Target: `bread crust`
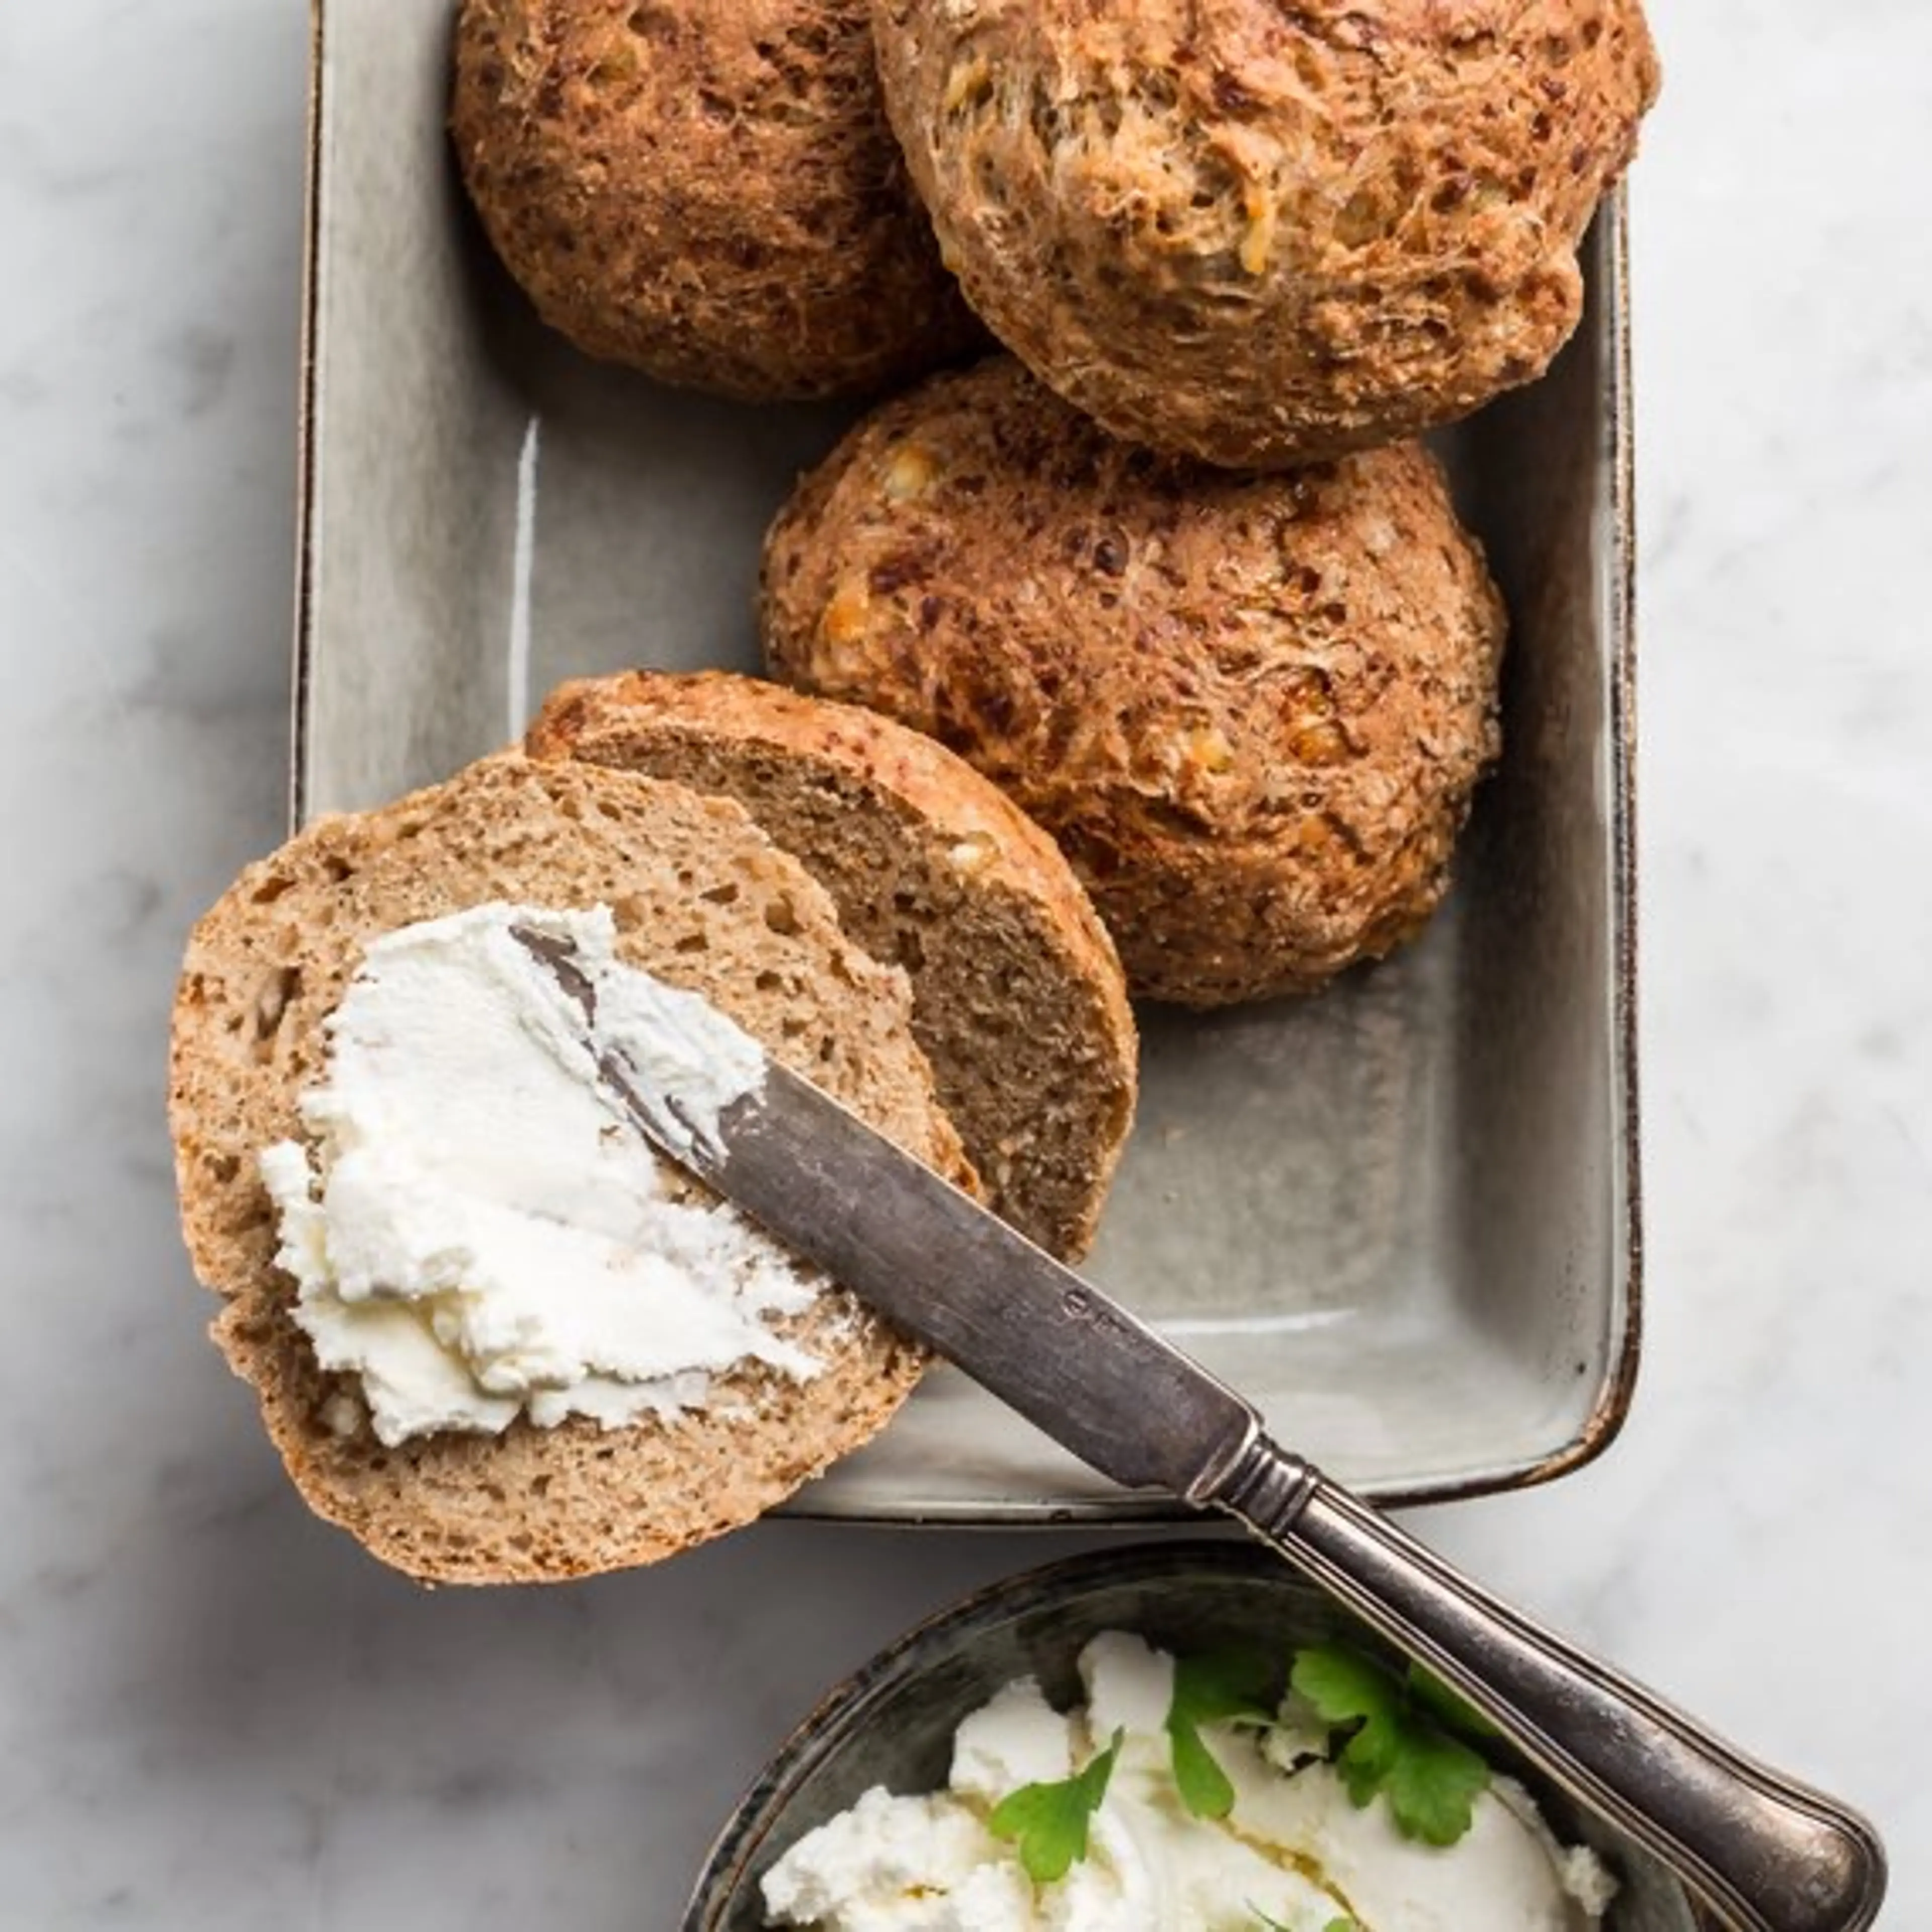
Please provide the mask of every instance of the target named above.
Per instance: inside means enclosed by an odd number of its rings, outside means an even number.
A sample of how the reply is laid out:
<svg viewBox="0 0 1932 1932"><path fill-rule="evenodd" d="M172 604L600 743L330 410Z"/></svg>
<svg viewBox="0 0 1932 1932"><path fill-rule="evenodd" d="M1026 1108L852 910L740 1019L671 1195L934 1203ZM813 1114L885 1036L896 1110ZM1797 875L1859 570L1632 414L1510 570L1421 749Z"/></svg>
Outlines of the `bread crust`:
<svg viewBox="0 0 1932 1932"><path fill-rule="evenodd" d="M1418 434L1540 374L1576 324L1582 298L1576 248L1600 194L1628 164L1660 71L1638 0L1144 0L1132 8L1076 7L1066 0L875 0L874 20L886 105L952 268L992 330L1053 388L1122 436L1236 467L1281 467Z"/></svg>
<svg viewBox="0 0 1932 1932"><path fill-rule="evenodd" d="M472 1583L556 1580L655 1561L753 1518L883 1426L919 1378L926 1357L840 1290L828 1288L795 1330L826 1370L802 1384L754 1366L718 1376L705 1410L607 1432L583 1418L543 1430L519 1420L500 1436L438 1433L386 1450L364 1424L343 1434L330 1426L331 1396L354 1381L323 1374L292 1317L293 1282L277 1268L274 1212L255 1167L262 1148L302 1133L296 1101L325 1067L324 1027L374 935L496 898L555 905L610 904L623 958L712 998L782 1060L826 1087L923 1160L974 1184L909 1028L910 997L902 979L844 940L826 895L734 805L632 775L502 754L376 812L321 819L242 874L194 929L177 992L171 1040L170 1106L183 1229L197 1275L224 1300L213 1333L233 1368L255 1388L268 1431L304 1498L385 1562L424 1581Z"/></svg>
<svg viewBox="0 0 1932 1932"><path fill-rule="evenodd" d="M938 366L982 338L939 254L882 111L864 0L464 0L458 26L451 127L466 184L496 252L546 320L589 354L634 365L666 382L752 400L869 393Z"/></svg>
<svg viewBox="0 0 1932 1932"><path fill-rule="evenodd" d="M1000 786L1058 840L1113 934L1134 992L1198 1006L1312 989L1358 958L1380 956L1419 928L1445 890L1450 854L1477 779L1497 751L1496 683L1504 619L1478 544L1457 523L1439 467L1418 444L1366 452L1287 476L1238 476L1118 443L1003 357L929 383L872 412L800 486L767 536L760 624L773 673L802 688L882 710L942 741Z"/></svg>
<svg viewBox="0 0 1932 1932"><path fill-rule="evenodd" d="M638 671L568 683L551 694L527 734L527 752L646 771L735 798L830 890L846 928L876 957L906 967L914 989L914 1032L932 1060L941 1100L987 1187L989 1205L1051 1251L1072 1260L1086 1252L1132 1119L1136 1080L1137 1037L1114 945L1055 843L996 788L938 742L874 711L808 697L763 680L723 674Z"/></svg>

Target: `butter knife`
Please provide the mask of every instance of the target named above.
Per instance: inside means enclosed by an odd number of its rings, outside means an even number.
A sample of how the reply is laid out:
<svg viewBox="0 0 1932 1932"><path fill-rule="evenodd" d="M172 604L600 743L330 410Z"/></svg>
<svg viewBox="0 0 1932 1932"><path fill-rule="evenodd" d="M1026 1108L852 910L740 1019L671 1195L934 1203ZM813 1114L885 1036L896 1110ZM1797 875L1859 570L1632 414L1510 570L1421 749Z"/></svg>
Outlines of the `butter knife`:
<svg viewBox="0 0 1932 1932"><path fill-rule="evenodd" d="M1252 1405L1125 1310L805 1080L767 1059L761 1084L709 1117L681 1108L676 1094L645 1090L616 1043L598 1034L592 988L563 941L519 929L517 934L584 1016L584 1037L609 1089L645 1137L898 1327L925 1342L1097 1471L1129 1488L1156 1490L1234 1516L1370 1625L1464 1695L1563 1788L1662 1859L1734 1932L1861 1932L1876 1919L1886 1888L1886 1856L1873 1826L1850 1807L1754 1762L1652 1693L1508 1606L1268 1434Z"/></svg>

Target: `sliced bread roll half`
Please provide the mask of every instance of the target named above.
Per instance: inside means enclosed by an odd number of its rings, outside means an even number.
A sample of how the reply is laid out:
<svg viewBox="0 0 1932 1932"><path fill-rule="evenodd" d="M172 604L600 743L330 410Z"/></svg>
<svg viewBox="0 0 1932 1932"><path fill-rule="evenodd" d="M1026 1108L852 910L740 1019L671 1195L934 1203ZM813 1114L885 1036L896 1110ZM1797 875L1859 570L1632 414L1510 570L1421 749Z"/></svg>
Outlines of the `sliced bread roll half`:
<svg viewBox="0 0 1932 1932"><path fill-rule="evenodd" d="M267 1426L302 1496L384 1561L424 1581L475 1583L557 1580L652 1562L752 1520L881 1427L919 1378L923 1354L830 1285L788 1331L824 1366L804 1382L752 1365L716 1376L706 1407L606 1431L581 1417L542 1429L520 1418L500 1435L436 1432L386 1448L365 1426L344 1427L341 1381L324 1373L293 1317L294 1284L278 1268L276 1218L256 1166L262 1149L303 1134L297 1100L326 1070L326 1027L373 938L389 930L496 900L561 909L609 906L622 961L707 998L785 1063L821 1084L915 1155L970 1186L974 1180L912 1034L908 986L844 936L827 894L732 803L643 776L506 753L379 811L320 820L242 874L192 933L173 1010L170 1100L182 1222L196 1271L226 1302L213 1332L233 1367L257 1390Z"/></svg>
<svg viewBox="0 0 1932 1932"><path fill-rule="evenodd" d="M732 674L636 672L566 684L546 703L526 740L530 754L641 772L736 800L828 890L847 931L876 958L904 968L914 993L914 1034L932 1060L939 1094L998 1213L1048 1250L1069 1259L1085 1253L1132 1118L1136 1088L1137 1037L1114 944L1058 846L987 779L932 739L876 713Z"/></svg>

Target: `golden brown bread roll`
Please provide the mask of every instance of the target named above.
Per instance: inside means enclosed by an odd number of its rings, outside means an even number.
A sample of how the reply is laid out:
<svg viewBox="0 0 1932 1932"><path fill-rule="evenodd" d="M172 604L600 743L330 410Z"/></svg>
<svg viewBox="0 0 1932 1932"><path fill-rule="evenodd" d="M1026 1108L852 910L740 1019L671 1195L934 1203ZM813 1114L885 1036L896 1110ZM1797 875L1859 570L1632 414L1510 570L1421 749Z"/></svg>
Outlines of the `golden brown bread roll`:
<svg viewBox="0 0 1932 1932"><path fill-rule="evenodd" d="M994 781L1059 840L1111 930L1136 992L1201 1006L1311 988L1358 958L1381 956L1419 928L1445 890L1449 856L1476 781L1497 749L1496 680L1504 616L1478 544L1459 526L1438 466L1419 445L1396 446L1289 475L1237 476L1115 442L1003 357L928 384L874 412L802 485L768 537L762 580L764 641L774 673L819 694L870 705L938 738Z"/></svg>
<svg viewBox="0 0 1932 1932"><path fill-rule="evenodd" d="M1234 466L1276 467L1415 435L1540 374L1578 320L1582 287L1574 252L1600 194L1629 161L1659 73L1639 0L1142 0L1136 6L1072 7L1064 0L876 0L874 16L887 106L952 268L992 329L1048 385L1120 436Z"/></svg>
<svg viewBox="0 0 1932 1932"><path fill-rule="evenodd" d="M545 320L590 354L635 365L664 381L753 400L871 392L934 368L980 338L910 188L880 102L865 0L464 0L458 27L452 131L466 184L495 249Z"/></svg>

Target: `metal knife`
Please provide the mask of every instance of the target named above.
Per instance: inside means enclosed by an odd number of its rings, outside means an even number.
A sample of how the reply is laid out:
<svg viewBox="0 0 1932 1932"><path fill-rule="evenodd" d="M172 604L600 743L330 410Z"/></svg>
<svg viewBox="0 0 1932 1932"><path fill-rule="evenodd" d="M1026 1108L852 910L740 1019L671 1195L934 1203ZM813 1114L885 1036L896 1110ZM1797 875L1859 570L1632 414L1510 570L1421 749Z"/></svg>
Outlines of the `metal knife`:
<svg viewBox="0 0 1932 1932"><path fill-rule="evenodd" d="M1266 1433L1254 1406L1128 1312L806 1081L767 1058L762 1085L722 1109L714 1133L680 1112L675 1095L644 1094L615 1043L598 1035L591 986L563 942L520 929L517 934L584 1016L584 1036L609 1088L646 1138L905 1331L920 1339L1092 1467L1127 1487L1158 1490L1237 1517L1369 1624L1457 1689L1562 1787L1662 1858L1735 1932L1861 1932L1875 1920L1886 1887L1885 1852L1873 1826L1840 1802L1754 1762L1655 1696L1502 1602Z"/></svg>

